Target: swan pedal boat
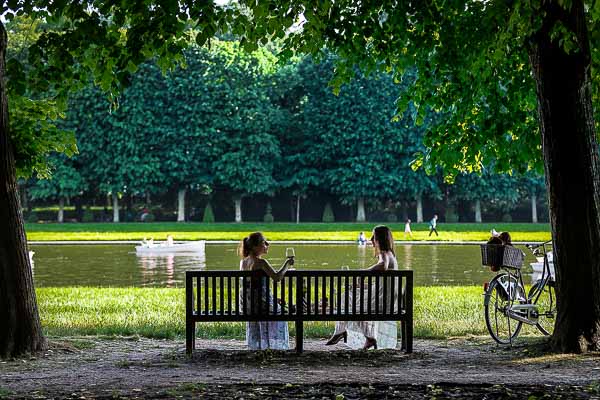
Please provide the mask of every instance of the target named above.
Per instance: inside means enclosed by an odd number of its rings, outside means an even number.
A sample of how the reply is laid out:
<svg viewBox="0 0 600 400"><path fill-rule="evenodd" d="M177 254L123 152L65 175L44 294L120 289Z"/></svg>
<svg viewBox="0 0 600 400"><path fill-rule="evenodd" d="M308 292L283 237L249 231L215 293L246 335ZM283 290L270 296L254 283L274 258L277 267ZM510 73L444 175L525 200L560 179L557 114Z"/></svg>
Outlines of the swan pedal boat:
<svg viewBox="0 0 600 400"><path fill-rule="evenodd" d="M140 245L135 247L136 253L140 254L151 253L156 253L189 252L199 252L204 251L205 247L205 241L194 241L192 242L188 242L168 244L167 242L160 242L156 243L152 242L143 243Z"/></svg>

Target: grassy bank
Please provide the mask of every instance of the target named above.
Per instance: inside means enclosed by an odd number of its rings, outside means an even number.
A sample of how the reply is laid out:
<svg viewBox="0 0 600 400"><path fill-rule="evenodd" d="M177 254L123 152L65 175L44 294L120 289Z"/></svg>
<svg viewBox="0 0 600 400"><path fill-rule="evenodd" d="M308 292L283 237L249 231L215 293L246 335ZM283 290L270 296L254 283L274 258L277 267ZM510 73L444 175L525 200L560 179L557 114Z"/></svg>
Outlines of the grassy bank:
<svg viewBox="0 0 600 400"><path fill-rule="evenodd" d="M104 223L26 224L27 239L31 241L120 240L140 240L145 237L163 241L168 234L172 234L175 240L239 240L252 231L264 231L269 240L356 240L359 231L369 232L377 223L273 223L269 224L261 223L216 223L212 224L194 223ZM484 223L478 224L466 223L448 224L442 223L438 225L439 236L428 236L428 227L426 223L412 225L413 237L404 237L404 224L387 224L394 231L396 240L477 241L488 240L492 227L498 231L510 231L514 241L543 241L551 239L549 224L511 223Z"/></svg>
<svg viewBox="0 0 600 400"><path fill-rule="evenodd" d="M185 334L184 313L184 289L140 288L84 288L38 288L37 292L42 324L46 333L51 336L102 335L115 336L127 336L136 335L154 338L183 338ZM483 314L481 287L416 287L415 292L415 300L414 333L416 338L444 338L471 335L487 335ZM242 323L205 323L196 325L198 337L211 338L244 338L246 326ZM305 337L328 337L332 333L333 323L310 322L305 324ZM524 327L524 334L537 332L529 327ZM294 326L291 322L290 328L292 335Z"/></svg>

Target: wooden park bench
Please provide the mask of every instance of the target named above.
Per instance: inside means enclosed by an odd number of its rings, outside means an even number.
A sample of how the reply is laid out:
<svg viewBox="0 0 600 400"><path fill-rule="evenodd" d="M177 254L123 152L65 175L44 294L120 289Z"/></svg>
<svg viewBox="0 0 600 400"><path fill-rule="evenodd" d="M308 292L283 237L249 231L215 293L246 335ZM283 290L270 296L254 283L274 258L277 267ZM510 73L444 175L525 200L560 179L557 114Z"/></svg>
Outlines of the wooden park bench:
<svg viewBox="0 0 600 400"><path fill-rule="evenodd" d="M296 330L296 352L303 352L303 321L375 321L379 320L400 321L402 348L408 353L412 352L413 344L413 270L374 271L322 270L303 271L293 270L287 272L281 282L274 282L261 271L186 271L186 352L191 355L195 347L195 324L201 322L294 321ZM266 303L260 295L260 281L267 278L272 298L281 300ZM363 288L363 302L359 301L361 290L357 284ZM382 293L381 297L375 294Z"/></svg>

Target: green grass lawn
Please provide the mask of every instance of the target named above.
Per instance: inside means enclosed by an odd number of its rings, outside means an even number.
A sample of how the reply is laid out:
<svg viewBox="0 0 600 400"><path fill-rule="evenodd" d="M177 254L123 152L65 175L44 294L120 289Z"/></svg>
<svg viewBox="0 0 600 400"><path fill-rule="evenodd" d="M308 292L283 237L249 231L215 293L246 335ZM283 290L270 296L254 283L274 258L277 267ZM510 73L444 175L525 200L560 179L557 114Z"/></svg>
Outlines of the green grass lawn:
<svg viewBox="0 0 600 400"><path fill-rule="evenodd" d="M181 339L185 337L185 289L141 288L104 288L76 287L74 288L40 288L36 289L41 319L45 333L51 336L99 335L104 336L141 336L153 338ZM483 314L483 306L482 287L416 287L414 293L414 335L418 338L444 338L474 335L487 335ZM243 338L245 334L245 323L202 323L197 325L197 335L202 338ZM307 322L305 326L305 337L329 337L333 330L333 322ZM525 326L522 335L537 334L535 328ZM293 336L294 324L290 322L290 329Z"/></svg>
<svg viewBox="0 0 600 400"><path fill-rule="evenodd" d="M156 240L164 240L168 234L172 234L175 240L240 240L250 232L261 231L271 240L356 240L359 231L369 232L377 223L303 223L299 224L289 223L216 223L210 224L192 223L159 222L155 223L48 223L26 224L27 239L31 241L86 240L139 240L152 237ZM450 224L442 223L438 225L439 236L428 236L428 223L412 224L413 238L404 237L404 224L397 223L386 224L393 230L396 240L477 241L488 240L492 227L498 231L509 231L514 241L543 241L550 240L550 228L548 224L514 223L462 223Z"/></svg>

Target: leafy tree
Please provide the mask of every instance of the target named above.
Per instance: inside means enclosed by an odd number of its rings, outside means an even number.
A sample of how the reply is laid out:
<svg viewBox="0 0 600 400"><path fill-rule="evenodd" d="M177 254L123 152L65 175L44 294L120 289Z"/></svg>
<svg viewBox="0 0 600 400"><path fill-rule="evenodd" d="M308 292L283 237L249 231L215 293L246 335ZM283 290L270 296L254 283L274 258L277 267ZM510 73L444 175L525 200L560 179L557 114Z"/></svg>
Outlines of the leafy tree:
<svg viewBox="0 0 600 400"><path fill-rule="evenodd" d="M301 127L305 130L305 137L310 139L310 145L303 155L309 165L318 166L324 171L324 185L340 197L344 203L358 202L357 221L365 221L365 199L372 198L390 199L395 197L401 184L401 169L408 167L399 163L403 150L403 132L401 123L391 121L395 113L393 99L398 88L387 74L379 74L368 78L359 74L356 79L341 88L336 97L327 85L333 74L333 59L315 65L308 59L300 70L306 88L307 100L303 107Z"/></svg>
<svg viewBox="0 0 600 400"><path fill-rule="evenodd" d="M52 120L60 114L46 104L57 105L59 111L64 110L67 94L93 80L104 90L114 94L126 80L128 73L150 56L155 55L159 66L166 69L181 58L181 51L187 42L181 38L187 27L184 22L191 16L201 25L216 20L215 7L212 3L193 2L182 8L177 1L138 3L125 2L118 6L103 2L60 2L32 1L3 3L0 28L0 219L6 222L6 229L0 230L0 322L0 357L36 351L45 348L45 340L42 334L31 272L29 265L16 181L17 167L24 173L42 170L47 164L40 160L51 150L74 151L73 141L66 147ZM17 15L53 23L52 29L39 30L26 49L27 65L17 56L11 56L5 63L7 51L7 31L3 22L12 20ZM17 104L20 95L31 112L23 116L21 124L28 130L9 129L7 96L11 97L11 104ZM216 32L210 23L200 37L210 37Z"/></svg>
<svg viewBox="0 0 600 400"><path fill-rule="evenodd" d="M46 199L59 200L59 211L57 217L58 222L64 222L64 209L65 199L80 195L87 190L87 183L80 173L77 165L74 165L74 161L68 159L63 155L52 157L50 164L52 171L52 176L48 179L40 179L31 188L29 192L32 199Z"/></svg>
<svg viewBox="0 0 600 400"><path fill-rule="evenodd" d="M288 32L282 53L289 56L294 51L318 54L325 44L341 55L334 83L338 84L354 75L354 64L368 70L383 68L393 70L399 78L407 68L418 67L411 91L400 93L399 107L403 111L411 100L417 105L420 119L424 119L430 109L444 113L440 125L429 130L424 140L428 151L420 161L430 168L439 166L452 175L462 169L479 170L491 160L496 161L500 171L515 170L522 173L544 161L557 270L557 297L559 308L552 343L560 351L586 351L600 348L600 279L600 261L597 256L600 251L600 166L592 100L600 92L591 76L592 65L598 65L597 48L590 50L590 39L597 45L600 17L596 2L583 0L561 1L551 0L517 1L510 3L480 1L379 3L280 1L266 2L240 1L245 10L234 21L234 28L249 49L270 32ZM539 130L534 115L534 89L537 96Z"/></svg>
<svg viewBox="0 0 600 400"><path fill-rule="evenodd" d="M11 2L2 6L6 21L18 13L56 22L52 30L43 31L28 48L28 70L18 58L11 58L5 69L6 33L3 20L0 25L0 189L0 219L7 222L7 229L0 232L0 306L0 356L38 350L44 346L26 251L23 226L16 186L15 154L25 154L20 159L24 167L35 165L35 157L44 151L23 152L26 142L8 130L7 92L12 97L26 93L46 93L60 105L68 93L92 80L107 91L115 94L134 67L153 54L162 70L181 58L187 19L191 18L199 29L195 40L202 46L222 27L234 33L246 50L253 50L273 36L285 38L282 55L290 56L295 52L319 54L325 44L340 54L334 85L354 76L356 63L366 71L382 68L393 71L399 80L408 68L418 68L410 91L399 94L401 111L412 101L417 106L419 123L431 109L444 114L436 128L428 130L424 140L428 149L420 161L426 166L441 166L448 172L468 168L477 170L494 158L502 170L525 171L540 159L540 132L556 255L559 313L553 338L554 347L563 351L582 351L600 348L600 290L598 253L600 249L600 180L592 97L598 94L597 80L590 76L591 67L598 64L597 49L590 50L590 35L597 44L599 10L591 0L515 2L509 4L468 0L441 4L433 2L379 3L282 1L239 2L240 8L190 0L183 7L177 1L121 2L119 6L103 2ZM532 129L536 121L532 113L535 86L539 113L539 131ZM244 161L239 154L228 161Z"/></svg>
<svg viewBox="0 0 600 400"><path fill-rule="evenodd" d="M212 139L213 144L217 146L220 155L213 165L216 183L234 193L234 198L236 209L236 222L242 222L241 200L245 196L259 194L269 194L275 190L274 168L279 164L280 152L279 143L271 122L277 119L278 110L271 102L264 87L268 81L268 74L273 72L273 56L264 51L249 55L235 50L236 46L232 46L227 54L220 54L220 60L213 60L224 68L217 72L222 74L216 85L211 88L214 101L212 128L216 134Z"/></svg>
<svg viewBox="0 0 600 400"><path fill-rule="evenodd" d="M452 188L453 196L455 201L466 201L474 203L475 213L475 222L482 222L481 214L482 208L482 203L488 209L499 209L506 213L508 213L515 208L521 198L521 193L518 186L518 178L507 174L496 174L491 172L490 169L486 169L482 174L473 173L469 174L460 174L456 179Z"/></svg>
<svg viewBox="0 0 600 400"><path fill-rule="evenodd" d="M298 70L304 61L295 59L289 63L279 68L273 76L273 84L269 87L271 100L278 108L280 118L275 129L278 134L282 154L281 159L281 165L276 169L274 177L281 189L290 190L292 195L296 197L296 223L300 223L300 209L301 199L320 189L323 181L322 170L312 157L315 136L318 136L317 132L302 129L306 100L310 94L304 86L304 80Z"/></svg>
<svg viewBox="0 0 600 400"><path fill-rule="evenodd" d="M532 171L529 171L520 177L518 184L519 184L519 189L522 193L521 197L529 197L531 204L532 220L533 224L538 222L537 207L537 202L540 197L545 199L545 184L544 177L537 174Z"/></svg>

